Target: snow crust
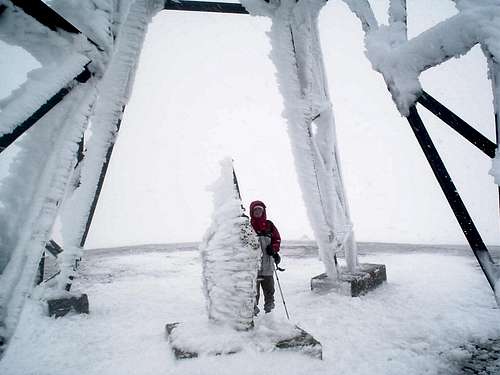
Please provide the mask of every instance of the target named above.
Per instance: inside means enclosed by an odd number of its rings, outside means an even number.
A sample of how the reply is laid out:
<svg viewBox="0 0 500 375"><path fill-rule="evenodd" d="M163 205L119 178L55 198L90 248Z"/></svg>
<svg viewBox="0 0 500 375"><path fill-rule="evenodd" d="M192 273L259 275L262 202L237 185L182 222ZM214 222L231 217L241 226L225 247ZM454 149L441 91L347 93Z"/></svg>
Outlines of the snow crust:
<svg viewBox="0 0 500 375"><path fill-rule="evenodd" d="M328 91L317 26L319 12L326 2L319 0L306 0L298 2L291 0L284 0L271 13L272 26L269 35L272 47L271 58L277 69L277 79L279 88L284 100L284 117L288 124L288 130L297 173L308 215L319 248L320 256L325 266L325 271L331 276L335 276L337 272L334 260L335 253L345 249L348 268L353 271L357 266L356 246L340 169L340 163L337 151L334 117ZM247 9L252 14L256 2L250 1ZM258 9L254 15L263 14ZM242 3L247 7L247 2Z"/></svg>
<svg viewBox="0 0 500 375"><path fill-rule="evenodd" d="M261 16L272 17L274 13L279 6L280 2L277 0L271 0L267 2L260 0L241 0L241 3L249 13L253 16Z"/></svg>
<svg viewBox="0 0 500 375"><path fill-rule="evenodd" d="M370 4L367 0L344 0L344 2L354 14L358 17L361 22L363 30L365 33L378 28L378 23L376 19Z"/></svg>
<svg viewBox="0 0 500 375"><path fill-rule="evenodd" d="M407 19L406 10L406 0L390 0L389 13L389 21L392 25L392 23L400 22L404 24L406 24Z"/></svg>
<svg viewBox="0 0 500 375"><path fill-rule="evenodd" d="M494 182L498 185L500 185L500 149L497 148L495 155L495 157L492 161L492 167L489 172L494 178Z"/></svg>
<svg viewBox="0 0 500 375"><path fill-rule="evenodd" d="M59 33L55 32L38 22L24 12L17 9L10 0L0 0L0 4L6 7L0 19L0 39L9 44L21 47L27 51L44 66L53 62L55 57L68 54L84 47L86 43L85 38L80 36L67 33Z"/></svg>
<svg viewBox="0 0 500 375"><path fill-rule="evenodd" d="M84 70L84 66L91 61L86 56L79 54L74 54L54 61L47 65L28 73L28 79L24 84L12 92L10 96L0 101L0 134L6 134L11 132L19 125L44 104L63 87L69 87L68 83Z"/></svg>
<svg viewBox="0 0 500 375"><path fill-rule="evenodd" d="M262 254L257 236L252 227L247 216L243 216L243 207L233 180L233 167L231 159L225 159L221 164L221 174L218 180L211 188L214 195L214 211L211 224L200 246L200 251L203 268L202 280L208 315L211 320L219 324L223 323L237 330L247 330L253 327L253 318L256 290L256 280Z"/></svg>
<svg viewBox="0 0 500 375"><path fill-rule="evenodd" d="M461 13L439 24L407 42L401 38L402 23L396 23L389 27L383 25L375 32L369 33L366 39L367 55L375 69L383 74L395 102L402 115L408 115L409 107L414 104L422 89L418 80L419 76L424 70L437 65L453 57L459 57L469 51L480 40L477 32L478 26L474 15Z"/></svg>
<svg viewBox="0 0 500 375"><path fill-rule="evenodd" d="M51 0L49 5L57 12L93 41L100 47L108 51L112 48L114 36L112 30L114 18L114 7L121 2L113 0L83 1L72 0ZM131 0L127 0L123 2L130 6Z"/></svg>
<svg viewBox="0 0 500 375"><path fill-rule="evenodd" d="M201 265L197 249L194 244L190 251L173 251L166 245L166 251L134 248L120 252L112 251L87 252L81 268L82 276L76 280L76 287L89 293L91 308L90 315L70 315L61 319L48 318L38 300L28 299L17 330L0 364L0 374L5 375L59 375L77 373L89 375L134 374L264 374L382 374L387 375L460 374L460 362L469 359L468 343L485 341L500 336L500 312L496 306L486 281L469 251L462 248L452 252L436 247L388 253L383 245L374 246L372 255L360 255L360 261L387 264L388 283L365 296L353 298L335 294L317 295L309 290L309 278L323 270L313 251L304 250L305 256L286 257L287 271L279 275L290 316L304 329L315 337L323 345L323 361L313 360L299 353L263 352L245 348L240 354L176 361L170 351L164 328L166 323L184 322L198 325L201 339L203 323L206 319L200 280ZM262 330L275 321L278 331L285 316L282 304L277 302L272 321L262 322L265 315L255 320L256 329ZM235 330L214 326L214 331L230 340ZM291 249L283 247L283 254L292 253ZM367 250L360 243L360 250Z"/></svg>

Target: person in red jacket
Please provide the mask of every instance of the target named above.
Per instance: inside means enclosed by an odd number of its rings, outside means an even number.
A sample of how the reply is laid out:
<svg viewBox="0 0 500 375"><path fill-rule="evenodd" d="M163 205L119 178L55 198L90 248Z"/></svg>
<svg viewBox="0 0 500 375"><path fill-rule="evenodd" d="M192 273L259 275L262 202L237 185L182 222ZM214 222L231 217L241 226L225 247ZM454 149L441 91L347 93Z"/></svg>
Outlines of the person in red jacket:
<svg viewBox="0 0 500 375"><path fill-rule="evenodd" d="M258 305L260 297L260 289L261 287L264 295L264 310L267 314L275 307L274 298L274 273L275 267L273 263L279 264L280 260L279 252L281 240L280 235L275 225L269 220L267 220L265 204L261 201L253 201L250 205L250 210L251 224L253 228L258 236L262 252L261 266L257 276L257 288L256 301L254 311L256 316L260 311Z"/></svg>

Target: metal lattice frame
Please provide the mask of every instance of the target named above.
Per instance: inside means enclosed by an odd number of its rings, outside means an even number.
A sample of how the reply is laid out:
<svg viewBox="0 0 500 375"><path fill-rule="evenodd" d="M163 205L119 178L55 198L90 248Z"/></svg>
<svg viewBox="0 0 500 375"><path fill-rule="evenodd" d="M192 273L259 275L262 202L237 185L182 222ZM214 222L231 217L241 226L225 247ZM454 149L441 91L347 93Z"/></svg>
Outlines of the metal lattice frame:
<svg viewBox="0 0 500 375"><path fill-rule="evenodd" d="M410 109L407 119L424 153L447 200L491 286L494 290L494 280L491 271L491 267L494 263L461 198L455 187L418 113L415 104ZM498 144L493 142L485 137L438 101L422 90L417 102L429 110L491 158L493 158ZM0 152L11 145L14 141L31 127L44 115L57 105L76 85L87 81L92 75L85 65L82 72L61 89L35 112L27 116L23 122L16 125L14 130L10 134L0 134ZM54 30L60 29L70 33L79 33L81 32L40 0L11 0L18 8L30 15L37 21ZM235 4L212 2L166 0L164 10L249 14L247 10L240 4ZM113 149L113 142L109 147L102 169L84 232L80 244L83 248L91 224L101 189L103 185ZM374 26L374 17L368 13L356 15L361 19L363 29L367 32ZM401 5L407 6L405 0L392 0L390 6ZM391 18L390 22L406 22L406 10L401 19ZM494 116L498 134L498 112ZM2 5L0 9L1 18L6 7ZM115 127L119 129L121 117ZM69 280L67 290L71 285L71 280ZM96 44L89 39L92 44Z"/></svg>
<svg viewBox="0 0 500 375"><path fill-rule="evenodd" d="M438 182L471 248L493 291L495 291L495 281L498 277L498 267L494 262L455 186L438 152L433 143L417 110L415 102L410 108L406 118L415 135ZM434 114L470 142L491 158L495 158L495 149L499 146L488 139L431 96L422 90L416 101ZM367 0L359 0L364 6L363 11L353 6L352 0L343 0L359 18L365 35L377 28L377 23L370 5ZM390 25L398 22L404 24L404 39L407 40L407 17L406 0L390 0ZM496 130L498 135L498 113L495 113ZM386 81L387 86L390 90L390 83ZM399 11L395 11L398 7Z"/></svg>

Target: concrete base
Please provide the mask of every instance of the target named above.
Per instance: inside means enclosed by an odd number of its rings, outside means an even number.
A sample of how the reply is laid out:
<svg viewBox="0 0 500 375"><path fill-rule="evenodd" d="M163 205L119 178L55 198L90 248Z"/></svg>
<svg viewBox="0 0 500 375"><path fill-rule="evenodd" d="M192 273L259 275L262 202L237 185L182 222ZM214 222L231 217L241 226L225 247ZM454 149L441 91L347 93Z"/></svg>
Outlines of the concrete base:
<svg viewBox="0 0 500 375"><path fill-rule="evenodd" d="M49 300L48 301L48 308L49 316L61 317L64 316L72 310L78 313L89 313L89 303L87 294L83 294L78 297L71 297Z"/></svg>
<svg viewBox="0 0 500 375"><path fill-rule="evenodd" d="M364 294L380 285L387 280L385 265L377 264L360 264L357 272L348 272L344 269L340 269L340 274L338 279L334 280L328 277L326 273L321 274L312 278L311 281L311 290L321 292L327 292L333 290L345 295L356 297Z"/></svg>
<svg viewBox="0 0 500 375"><path fill-rule="evenodd" d="M179 347L172 338L173 332L177 329L182 328L182 323L171 323L166 325L166 334L172 350L176 359L185 359L196 358L203 355L213 356L235 354L242 351L247 346L251 347L255 350L268 351L292 351L302 353L318 359L322 359L322 345L308 333L299 327L295 325L292 333L287 338L275 339L269 336L270 343L264 342L267 340L262 335L251 330L243 332L232 331L233 337L229 337L227 341L222 337L220 343L212 341L210 350L188 349L185 347ZM235 336L241 336L239 340L234 340ZM202 341L204 339L201 334L198 340Z"/></svg>

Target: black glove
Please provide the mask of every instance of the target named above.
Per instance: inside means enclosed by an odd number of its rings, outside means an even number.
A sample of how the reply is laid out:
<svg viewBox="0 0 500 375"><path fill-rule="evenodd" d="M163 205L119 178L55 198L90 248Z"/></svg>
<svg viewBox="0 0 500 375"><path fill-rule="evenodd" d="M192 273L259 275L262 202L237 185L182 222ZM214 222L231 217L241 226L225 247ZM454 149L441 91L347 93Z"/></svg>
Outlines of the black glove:
<svg viewBox="0 0 500 375"><path fill-rule="evenodd" d="M267 255L272 256L273 256L274 252L271 245L269 245L266 247L266 251Z"/></svg>
<svg viewBox="0 0 500 375"><path fill-rule="evenodd" d="M273 253L272 257L273 257L274 260L276 265L278 265L280 263L281 259L279 254L277 253Z"/></svg>

